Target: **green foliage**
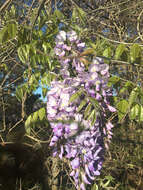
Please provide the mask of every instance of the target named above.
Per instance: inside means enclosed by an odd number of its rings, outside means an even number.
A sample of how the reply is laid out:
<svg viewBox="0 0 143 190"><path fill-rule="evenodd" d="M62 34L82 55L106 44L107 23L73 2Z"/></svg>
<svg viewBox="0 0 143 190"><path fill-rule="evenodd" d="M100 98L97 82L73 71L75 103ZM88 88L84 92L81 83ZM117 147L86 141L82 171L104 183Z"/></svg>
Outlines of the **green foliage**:
<svg viewBox="0 0 143 190"><path fill-rule="evenodd" d="M126 46L123 44L119 44L116 49L115 54L115 59L120 59L123 54L126 50Z"/></svg>
<svg viewBox="0 0 143 190"><path fill-rule="evenodd" d="M72 102L76 101L81 98L81 95L85 95L78 108L77 107L77 112L80 112L83 108L85 109L84 114L84 118L90 121L91 121L91 123L93 126L96 120L96 114L98 113L97 109L98 110L102 108L100 107L98 101L94 98L86 96L88 95L81 89L80 89L70 97L69 103Z"/></svg>
<svg viewBox="0 0 143 190"><path fill-rule="evenodd" d="M85 23L86 13L82 10L84 9L79 8L81 7L75 6L74 10L73 8L72 17L72 21L75 22L77 22L75 21L79 18L82 24L84 25Z"/></svg>
<svg viewBox="0 0 143 190"><path fill-rule="evenodd" d="M109 78L108 85L110 86L114 85L120 81L120 78L116 76L113 76Z"/></svg>
<svg viewBox="0 0 143 190"><path fill-rule="evenodd" d="M83 95L83 91L84 90L80 89L75 93L71 95L73 96L70 97L69 103L70 103L78 99L81 95L82 93Z"/></svg>
<svg viewBox="0 0 143 190"><path fill-rule="evenodd" d="M103 53L103 56L109 58L111 58L112 54L112 52L111 47L109 47L105 49Z"/></svg>
<svg viewBox="0 0 143 190"><path fill-rule="evenodd" d="M26 133L30 135L31 131L31 128L35 127L36 124L38 123L38 124L42 122L43 122L46 117L46 115L45 108L40 108L39 110L28 116L27 120L25 122L25 127Z"/></svg>
<svg viewBox="0 0 143 190"><path fill-rule="evenodd" d="M78 107L77 112L80 112L82 109L87 103L87 102L84 98L84 101L83 99Z"/></svg>
<svg viewBox="0 0 143 190"><path fill-rule="evenodd" d="M22 100L23 94L23 88L22 87L18 87L16 90L16 94L15 94L17 99L20 101Z"/></svg>
<svg viewBox="0 0 143 190"><path fill-rule="evenodd" d="M18 48L18 54L19 58L22 62L23 63L27 64L25 63L27 63L29 59L29 55L30 47L28 44L25 44L21 46Z"/></svg>
<svg viewBox="0 0 143 190"><path fill-rule="evenodd" d="M137 61L138 62L141 56L141 46L140 48L139 44L133 44L130 49L130 58L132 63L133 63Z"/></svg>
<svg viewBox="0 0 143 190"><path fill-rule="evenodd" d="M127 100L120 100L122 101L118 102L116 106L118 110L118 116L120 122L124 117L125 117L128 112L128 107L129 105Z"/></svg>
<svg viewBox="0 0 143 190"><path fill-rule="evenodd" d="M135 120L139 122L143 122L143 106L138 104L135 104L131 109L130 114L130 118L131 120Z"/></svg>
<svg viewBox="0 0 143 190"><path fill-rule="evenodd" d="M129 96L129 100L128 100L130 108L132 104L136 102L139 92L139 87L135 87L137 88L134 88L131 92Z"/></svg>
<svg viewBox="0 0 143 190"><path fill-rule="evenodd" d="M87 107L85 109L84 116L85 120L90 113L91 113L92 105L91 103L88 103Z"/></svg>
<svg viewBox="0 0 143 190"><path fill-rule="evenodd" d="M0 30L0 43L4 43L8 41L9 40L11 40L15 38L17 33L17 24L15 23L9 23L5 26L4 27L4 28Z"/></svg>

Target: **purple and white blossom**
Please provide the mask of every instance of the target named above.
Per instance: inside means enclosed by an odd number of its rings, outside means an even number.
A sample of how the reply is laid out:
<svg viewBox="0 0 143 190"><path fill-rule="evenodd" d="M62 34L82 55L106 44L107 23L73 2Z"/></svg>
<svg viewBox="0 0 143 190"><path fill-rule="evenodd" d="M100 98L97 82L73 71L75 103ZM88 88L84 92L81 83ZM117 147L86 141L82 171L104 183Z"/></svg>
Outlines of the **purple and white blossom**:
<svg viewBox="0 0 143 190"><path fill-rule="evenodd" d="M94 58L88 69L89 70L85 69L85 65L82 62L75 58L71 58L75 53L83 51L85 47L85 43L80 41L75 31L66 32L62 31L56 36L56 41L55 54L57 55L62 68L60 73L63 78L63 81L56 81L56 80L51 83L51 89L48 93L47 108L47 117L50 123L53 130L53 136L51 139L50 146L53 147L53 156L57 156L61 159L64 157L70 160L70 163L72 171L70 175L73 177L77 189L85 190L85 184L91 184L96 176L100 175L100 172L104 158L104 147L108 147L108 142L110 142L112 136L112 132L113 124L108 120L107 113L116 111L116 109L110 105L109 97L112 95L111 89L107 85L109 76L109 66L103 62L102 58ZM91 100L87 98L90 97L98 101L100 108L99 110L96 110L96 120L93 124L91 119L87 119L84 115L85 110L87 105ZM73 102L70 102L70 97L82 87L86 94L87 95L83 94ZM87 99L87 104L82 108L80 112L77 112L78 108L80 104L83 99L83 97ZM75 71L75 76L70 74L70 68ZM91 108L91 113L95 109L93 105ZM105 136L107 139L106 143L104 143ZM61 58L64 57L65 59Z"/></svg>

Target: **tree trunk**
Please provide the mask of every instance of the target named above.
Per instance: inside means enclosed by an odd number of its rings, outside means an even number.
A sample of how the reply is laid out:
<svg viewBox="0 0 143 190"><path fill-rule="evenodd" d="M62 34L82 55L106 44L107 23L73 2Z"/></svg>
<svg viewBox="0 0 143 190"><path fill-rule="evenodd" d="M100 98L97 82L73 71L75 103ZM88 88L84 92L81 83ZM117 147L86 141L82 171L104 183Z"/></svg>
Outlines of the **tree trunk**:
<svg viewBox="0 0 143 190"><path fill-rule="evenodd" d="M59 172L58 163L58 159L57 158L53 158L52 161L53 162L52 165L52 173L53 177L52 182L52 190L59 190L59 186L58 188L59 183L58 176Z"/></svg>

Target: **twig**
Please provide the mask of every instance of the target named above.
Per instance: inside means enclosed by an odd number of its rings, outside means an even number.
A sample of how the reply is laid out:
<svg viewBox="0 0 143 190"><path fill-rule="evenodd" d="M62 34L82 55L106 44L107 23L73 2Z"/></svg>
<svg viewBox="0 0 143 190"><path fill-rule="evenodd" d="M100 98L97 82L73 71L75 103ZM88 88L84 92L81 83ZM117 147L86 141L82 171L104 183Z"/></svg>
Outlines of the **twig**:
<svg viewBox="0 0 143 190"><path fill-rule="evenodd" d="M26 134L25 136L35 141L36 142L44 144L45 143L49 143L49 140L45 141L40 140L35 138L31 136Z"/></svg>
<svg viewBox="0 0 143 190"><path fill-rule="evenodd" d="M2 82L1 83L1 88L5 82L7 79L7 78L13 70L17 65L16 63L11 69L5 76Z"/></svg>
<svg viewBox="0 0 143 190"><path fill-rule="evenodd" d="M143 41L143 36L141 35L140 28L140 20L143 13L143 10L142 10L139 15L137 19L137 31L140 39Z"/></svg>
<svg viewBox="0 0 143 190"><path fill-rule="evenodd" d="M96 33L94 34L106 40L110 41L114 43L121 44L129 45L133 45L135 43L131 43L123 42L122 40L122 42L110 39L98 33ZM139 44L139 46L143 47L143 45Z"/></svg>
<svg viewBox="0 0 143 190"><path fill-rule="evenodd" d="M2 12L8 5L12 0L7 0L0 8L0 12Z"/></svg>
<svg viewBox="0 0 143 190"><path fill-rule="evenodd" d="M2 97L2 110L3 108L2 112L3 111L2 115L3 113L2 119L3 117L3 128L4 129L0 130L0 132L4 132L6 129L6 123L5 118L6 120L5 113L5 108L3 94Z"/></svg>
<svg viewBox="0 0 143 190"><path fill-rule="evenodd" d="M33 29L35 24L37 20L41 10L42 10L43 7L46 1L47 0L41 0L40 6L39 7L35 18L32 24L32 31Z"/></svg>
<svg viewBox="0 0 143 190"><path fill-rule="evenodd" d="M10 128L9 133L20 123L23 121L23 118L17 122L14 126Z"/></svg>
<svg viewBox="0 0 143 190"><path fill-rule="evenodd" d="M2 88L4 89L8 87L12 84L16 82L22 78L24 76L21 76L19 77L4 87Z"/></svg>

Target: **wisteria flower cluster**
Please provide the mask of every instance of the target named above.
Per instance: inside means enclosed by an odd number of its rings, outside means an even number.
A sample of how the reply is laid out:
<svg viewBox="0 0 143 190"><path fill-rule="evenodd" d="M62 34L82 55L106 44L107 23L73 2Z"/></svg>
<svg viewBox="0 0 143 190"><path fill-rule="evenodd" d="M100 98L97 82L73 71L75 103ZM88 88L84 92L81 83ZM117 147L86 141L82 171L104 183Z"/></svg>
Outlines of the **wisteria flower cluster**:
<svg viewBox="0 0 143 190"><path fill-rule="evenodd" d="M85 47L85 43L78 39L78 37L75 31L71 31L66 33L65 31L60 31L56 38L56 42L55 53L58 57L62 67L61 69L61 73L63 77L67 77L71 75L72 73L72 75L80 73L84 71L84 64L75 58L82 52L84 52L83 51ZM69 72L71 71L70 67L74 73Z"/></svg>
<svg viewBox="0 0 143 190"><path fill-rule="evenodd" d="M77 189L85 190L85 184L91 184L95 177L99 175L101 170L104 157L104 146L108 147L108 143L104 143L104 136L110 142L112 135L111 129L113 128L112 122L108 121L108 117L107 113L116 111L115 108L110 105L109 101L109 97L112 96L111 89L107 85L109 74L109 66L103 62L101 58L94 58L88 69L85 69L84 64L73 56L77 52L81 52L85 49L85 44L79 40L75 31L66 32L64 31L60 31L56 38L56 43L55 52L62 66L61 73L63 80L59 81L56 80L51 83L51 89L48 93L47 108L47 116L53 130L53 136L49 145L53 148L53 156L58 155L61 159L64 157L69 159L72 170L71 175L75 181L75 185ZM85 111L90 104L92 105L90 112L93 113L93 117L89 118L85 117ZM81 93L74 101L70 101L71 96L78 92L81 88L83 93ZM97 110L91 103L90 99L97 101L99 106ZM79 112L78 109L82 101L86 102ZM70 71L75 70L74 74ZM95 113L95 108L96 110L96 116Z"/></svg>

